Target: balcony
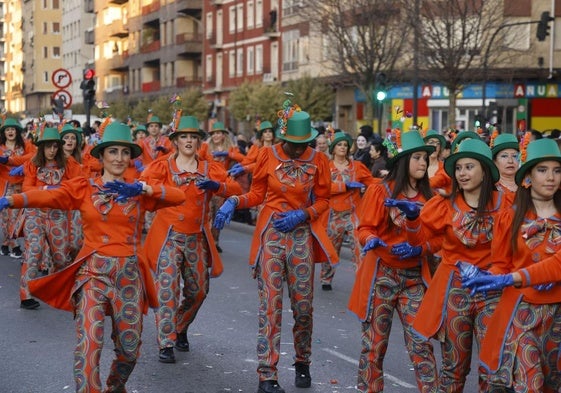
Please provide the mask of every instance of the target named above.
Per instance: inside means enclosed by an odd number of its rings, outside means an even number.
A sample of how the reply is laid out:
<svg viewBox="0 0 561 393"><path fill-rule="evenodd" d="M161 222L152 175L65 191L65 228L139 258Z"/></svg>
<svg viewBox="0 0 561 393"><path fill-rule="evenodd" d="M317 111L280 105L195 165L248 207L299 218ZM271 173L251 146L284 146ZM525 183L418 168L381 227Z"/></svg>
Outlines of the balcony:
<svg viewBox="0 0 561 393"><path fill-rule="evenodd" d="M121 38L128 37L129 33L128 29L126 27L122 22L121 20L114 20L111 24L107 26L109 31L109 36L112 37L117 37Z"/></svg>
<svg viewBox="0 0 561 393"><path fill-rule="evenodd" d="M112 57L108 59L107 58L107 63L108 67L112 70L117 70L117 71L126 69L127 67L124 63L124 59L123 55L119 54L117 54Z"/></svg>
<svg viewBox="0 0 561 393"><path fill-rule="evenodd" d="M84 11L87 13L94 13L95 11L94 2L96 1L92 0L85 0L84 5Z"/></svg>
<svg viewBox="0 0 561 393"><path fill-rule="evenodd" d="M268 37L272 39L280 37L281 35L280 31L278 31L278 23L276 14L277 13L273 11L269 13L269 17L268 18L264 18L263 23L263 35Z"/></svg>
<svg viewBox="0 0 561 393"><path fill-rule="evenodd" d="M151 42L143 45L142 45L140 49L140 52L146 54L144 53L149 53L159 51L161 47L161 43L160 40L155 40Z"/></svg>
<svg viewBox="0 0 561 393"><path fill-rule="evenodd" d="M142 92L145 93L156 92L160 90L161 88L161 82L159 81L154 81L150 82L147 82L142 84Z"/></svg>
<svg viewBox="0 0 561 393"><path fill-rule="evenodd" d="M176 8L178 12L183 12L189 14L189 11L198 11L200 15L201 8L202 10L202 5L200 0L177 0L176 2L175 0L176 6Z"/></svg>
<svg viewBox="0 0 561 393"><path fill-rule="evenodd" d="M192 77L180 77L176 78L176 87L181 88L200 88L202 85L202 78Z"/></svg>
<svg viewBox="0 0 561 393"><path fill-rule="evenodd" d="M151 3L147 5L142 7L141 12L142 16L145 16L155 12L159 10L160 8L160 1L158 0L159 1L154 1Z"/></svg>
<svg viewBox="0 0 561 393"><path fill-rule="evenodd" d="M91 29L85 31L85 36L84 43L87 45L93 45L95 41L95 34L93 29Z"/></svg>
<svg viewBox="0 0 561 393"><path fill-rule="evenodd" d="M181 33L176 35L176 45L181 46L178 50L178 53L195 53L199 54L202 53L203 46L202 41L202 34L198 33Z"/></svg>

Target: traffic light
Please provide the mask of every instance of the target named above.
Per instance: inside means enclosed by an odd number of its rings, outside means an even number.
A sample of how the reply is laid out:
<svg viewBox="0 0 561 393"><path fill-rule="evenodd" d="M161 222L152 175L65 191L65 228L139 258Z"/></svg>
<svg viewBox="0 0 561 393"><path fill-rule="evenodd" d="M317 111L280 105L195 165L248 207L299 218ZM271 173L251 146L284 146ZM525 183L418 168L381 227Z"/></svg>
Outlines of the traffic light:
<svg viewBox="0 0 561 393"><path fill-rule="evenodd" d="M376 74L375 86L376 88L376 100L380 102L382 102L386 99L387 95L387 89L386 82L387 84L387 79L385 74L380 72Z"/></svg>
<svg viewBox="0 0 561 393"><path fill-rule="evenodd" d="M52 100L51 98L52 109L53 113L59 115L65 114L64 113L64 103L63 99L59 98L53 98Z"/></svg>
<svg viewBox="0 0 561 393"><path fill-rule="evenodd" d="M550 29L549 22L554 20L554 18L550 16L550 12L549 11L545 11L543 12L542 12L540 21L538 22L537 31L536 35L539 41L544 41L546 38L550 33Z"/></svg>
<svg viewBox="0 0 561 393"><path fill-rule="evenodd" d="M91 108L95 103L95 71L92 69L85 69L83 73L83 80L80 87L81 87L83 94L84 104Z"/></svg>

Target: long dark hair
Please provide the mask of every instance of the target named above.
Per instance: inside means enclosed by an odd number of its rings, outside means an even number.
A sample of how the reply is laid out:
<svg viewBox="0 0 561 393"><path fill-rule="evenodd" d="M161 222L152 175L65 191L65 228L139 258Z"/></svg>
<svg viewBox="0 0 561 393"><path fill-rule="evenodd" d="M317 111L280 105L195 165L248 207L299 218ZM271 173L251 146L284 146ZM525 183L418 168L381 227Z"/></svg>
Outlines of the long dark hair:
<svg viewBox="0 0 561 393"><path fill-rule="evenodd" d="M536 212L535 205L533 204L533 200L531 196L531 188L527 188L519 186L516 192L514 205L515 207L515 211L511 227L511 245L513 252L517 252L517 238L520 228L524 221L526 215L528 211ZM561 212L561 190L557 190L554 194L553 198L554 204L558 213Z"/></svg>
<svg viewBox="0 0 561 393"><path fill-rule="evenodd" d="M486 211L490 210L492 206L488 206L493 200L493 193L496 189L495 184L493 180L491 171L489 167L482 162L478 160L482 168L484 174L483 181L481 186L478 205L476 209L476 219L480 219L484 216ZM464 194L460 188L455 175L452 178L452 191L449 197L451 201L454 201L459 194Z"/></svg>
<svg viewBox="0 0 561 393"><path fill-rule="evenodd" d="M21 132L16 129L15 144L16 148L17 147L25 148L25 143ZM0 133L0 145L5 145L7 141L6 135L5 134L5 130Z"/></svg>
<svg viewBox="0 0 561 393"><path fill-rule="evenodd" d="M386 181L394 181L394 187L391 194L391 198L394 199L398 197L401 192L406 190L408 186L412 186L410 182L409 168L412 155L417 152L413 152L399 158L395 164L383 180ZM423 197L428 200L434 195L428 177L428 171L425 171L424 177L418 180L416 186ZM389 225L393 227L393 222L388 214ZM427 168L428 170L428 153L426 157Z"/></svg>
<svg viewBox="0 0 561 393"><path fill-rule="evenodd" d="M55 159L57 166L61 169L66 167L66 159L62 148L62 144L57 141L47 141L39 143L37 151L35 155L31 160L34 165L39 168L46 166L47 162L44 151L46 144L57 143L59 147L56 154Z"/></svg>

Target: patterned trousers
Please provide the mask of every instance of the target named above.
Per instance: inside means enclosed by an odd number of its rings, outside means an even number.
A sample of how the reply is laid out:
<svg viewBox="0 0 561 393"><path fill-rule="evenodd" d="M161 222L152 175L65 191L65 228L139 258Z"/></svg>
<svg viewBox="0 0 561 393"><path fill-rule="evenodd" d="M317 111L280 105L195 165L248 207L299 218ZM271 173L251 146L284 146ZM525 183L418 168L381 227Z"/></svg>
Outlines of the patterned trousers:
<svg viewBox="0 0 561 393"><path fill-rule="evenodd" d="M396 269L380 263L377 272L374 291L371 295L371 302L368 320L362 324L362 347L359 361L357 389L361 392L383 392L384 388L383 369L383 361L387 350L394 312L397 311L404 330L405 345L410 357L415 373L419 391L423 393L429 393L434 389L437 379L437 373L432 344L414 333L412 326L425 292L426 288L422 280L420 268L406 269Z"/></svg>
<svg viewBox="0 0 561 393"><path fill-rule="evenodd" d="M61 270L68 264L67 255L69 239L66 229L68 226L68 215L66 211L54 209L26 209L25 214L26 214L24 231L25 237L25 244L24 257L21 271L20 288L20 299L23 300L31 298L27 284L30 279L38 278L39 270L47 270L51 273Z"/></svg>
<svg viewBox="0 0 561 393"><path fill-rule="evenodd" d="M100 374L100 358L104 340L104 322L106 314L112 318L112 337L116 357L112 363L107 382L106 393L113 392L126 393L125 385L136 364L141 343L143 298L143 284L135 257L114 258L92 255L81 267L77 275L77 288L73 296L77 344L74 354L74 375L77 393L102 393Z"/></svg>
<svg viewBox="0 0 561 393"><path fill-rule="evenodd" d="M0 236L2 237L3 241L2 245L6 245L10 248L14 248L18 245L16 239L13 235L16 228L16 224L18 220L18 215L21 209L8 208L0 211L0 219L1 217L0 228L1 232ZM5 196L10 196L17 192L21 192L21 185L15 186L9 183L6 188Z"/></svg>
<svg viewBox="0 0 561 393"><path fill-rule="evenodd" d="M492 393L501 391L496 385L510 387L517 393L550 393L559 392L561 388L561 361L560 357L561 335L561 304L532 304L522 301L516 309L512 323L507 333L502 355L502 362L497 373L489 376L489 382L493 385Z"/></svg>
<svg viewBox="0 0 561 393"><path fill-rule="evenodd" d="M458 273L454 271L446 301L446 313L438 334L442 342L442 366L439 378L438 393L459 393L463 392L466 378L470 371L473 340L475 335L476 344L479 348L486 331L488 322L496 307L500 296L499 292L489 292L485 295L481 294L470 295L470 290L461 287L461 279ZM479 392L487 392L487 373L483 367L479 367Z"/></svg>
<svg viewBox="0 0 561 393"><path fill-rule="evenodd" d="M355 235L356 230L352 221L353 212L351 210L338 212L331 210L330 213L328 228L328 235L337 253L339 255L346 235L350 237L350 243L349 245L352 256L352 261L355 272L357 267L359 259L359 251L360 249ZM335 268L328 262L323 262L321 268L321 274L320 278L322 284L331 284L335 274Z"/></svg>
<svg viewBox="0 0 561 393"><path fill-rule="evenodd" d="M206 239L202 233L188 235L171 231L167 239L159 258L156 285L158 293L159 307L155 314L158 337L157 337L159 348L174 347L177 332L185 332L194 320L208 293L209 289L208 256L208 247ZM183 300L180 299L181 295L180 281L181 277L184 281L183 292Z"/></svg>
<svg viewBox="0 0 561 393"><path fill-rule="evenodd" d="M309 225L305 224L297 227L292 232L282 233L274 229L271 222L262 235L262 253L255 269L255 273L258 283L259 304L258 317L258 335L257 346L258 366L257 370L260 380L277 379L277 366L280 355L281 326L283 307L283 279L286 280L294 320L293 337L295 352L294 361L306 364L310 364L313 323L313 290L314 268L313 256L311 252L312 246L312 239Z"/></svg>

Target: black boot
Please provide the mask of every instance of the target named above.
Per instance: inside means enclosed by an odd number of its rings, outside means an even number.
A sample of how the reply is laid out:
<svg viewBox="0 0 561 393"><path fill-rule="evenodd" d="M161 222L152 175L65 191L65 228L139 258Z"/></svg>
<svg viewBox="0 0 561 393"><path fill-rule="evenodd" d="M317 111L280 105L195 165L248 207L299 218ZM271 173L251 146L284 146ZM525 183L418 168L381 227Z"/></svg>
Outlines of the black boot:
<svg viewBox="0 0 561 393"><path fill-rule="evenodd" d="M295 386L301 388L309 388L311 385L311 378L309 369L309 365L299 362L294 363L295 369Z"/></svg>
<svg viewBox="0 0 561 393"><path fill-rule="evenodd" d="M190 348L189 343L186 332L182 332L184 333L177 333L177 337L175 345L175 348L180 351L185 352L189 352Z"/></svg>
<svg viewBox="0 0 561 393"><path fill-rule="evenodd" d="M257 393L285 393L285 390L281 388L277 381L278 380L266 380L264 381L260 381L259 384Z"/></svg>
<svg viewBox="0 0 561 393"><path fill-rule="evenodd" d="M27 299L26 299L20 302L20 308L24 309L31 310L37 309L40 305L40 303L34 299L33 298Z"/></svg>
<svg viewBox="0 0 561 393"><path fill-rule="evenodd" d="M163 363L175 363L175 357L173 349L173 347L167 347L159 350L159 361Z"/></svg>

